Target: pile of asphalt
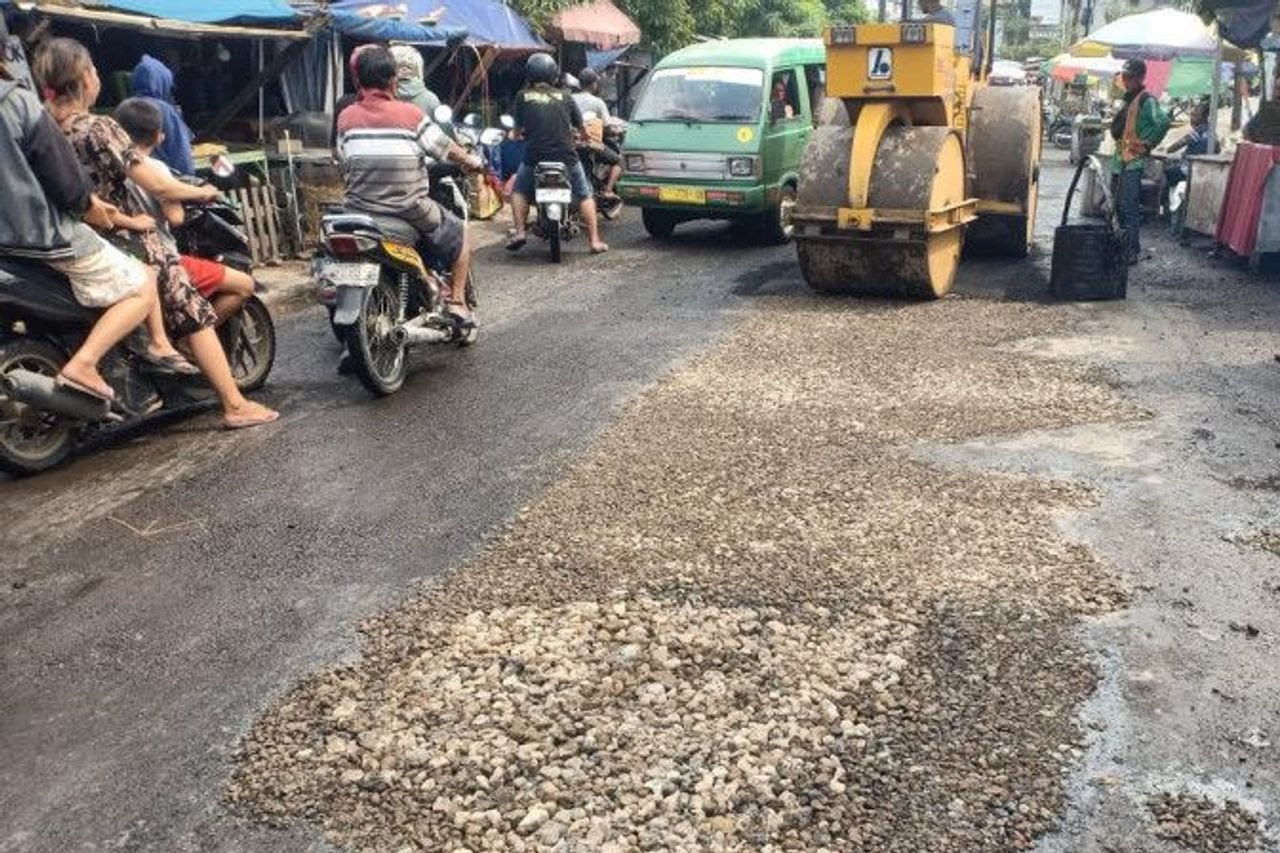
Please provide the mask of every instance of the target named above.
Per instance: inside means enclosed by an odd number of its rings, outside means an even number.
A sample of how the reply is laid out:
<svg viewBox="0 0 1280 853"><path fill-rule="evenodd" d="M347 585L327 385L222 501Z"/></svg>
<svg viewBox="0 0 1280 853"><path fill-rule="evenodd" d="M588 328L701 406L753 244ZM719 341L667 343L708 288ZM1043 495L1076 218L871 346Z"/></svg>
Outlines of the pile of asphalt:
<svg viewBox="0 0 1280 853"><path fill-rule="evenodd" d="M928 465L911 457L912 445L1143 416L1083 365L1027 357L1006 345L1027 337L1062 333L1064 308L968 300L902 305L766 299L718 347L635 400L589 454L517 520L484 554L408 604L368 624L361 659L303 682L267 711L246 738L228 797L265 821L313 821L337 844L360 850L1020 850L1052 826L1063 800L1062 775L1083 746L1073 714L1096 680L1074 632L1081 618L1117 607L1123 594L1087 549L1062 538L1056 517L1091 506L1097 497L1080 484Z"/></svg>

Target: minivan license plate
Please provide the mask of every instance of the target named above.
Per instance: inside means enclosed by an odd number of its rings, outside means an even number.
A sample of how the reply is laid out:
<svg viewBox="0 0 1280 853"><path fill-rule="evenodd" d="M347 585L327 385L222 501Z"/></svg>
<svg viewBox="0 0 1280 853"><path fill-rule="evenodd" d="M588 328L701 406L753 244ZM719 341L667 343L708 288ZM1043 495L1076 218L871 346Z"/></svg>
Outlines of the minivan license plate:
<svg viewBox="0 0 1280 853"><path fill-rule="evenodd" d="M705 189L693 187L671 186L664 186L659 189L659 201L701 205L706 203L706 193Z"/></svg>
<svg viewBox="0 0 1280 853"><path fill-rule="evenodd" d="M572 199L572 194L570 188L540 188L536 190L535 197L536 202L540 204L545 203L558 203L569 204Z"/></svg>
<svg viewBox="0 0 1280 853"><path fill-rule="evenodd" d="M326 266L321 274L321 278L330 282L335 286L366 287L373 287L378 283L381 270L379 264L369 263L333 263Z"/></svg>

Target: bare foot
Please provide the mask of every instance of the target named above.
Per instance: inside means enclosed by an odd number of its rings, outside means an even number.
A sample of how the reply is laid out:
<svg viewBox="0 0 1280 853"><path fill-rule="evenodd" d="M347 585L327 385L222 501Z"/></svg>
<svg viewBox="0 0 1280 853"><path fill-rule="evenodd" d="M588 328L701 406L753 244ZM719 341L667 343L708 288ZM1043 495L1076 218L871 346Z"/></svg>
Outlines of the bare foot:
<svg viewBox="0 0 1280 853"><path fill-rule="evenodd" d="M591 250L592 254L602 254L609 251L609 246L605 243L601 241L597 241L591 245Z"/></svg>
<svg viewBox="0 0 1280 853"><path fill-rule="evenodd" d="M223 419L224 426L229 429L238 429L256 426L272 422L279 418L278 412L255 402L246 400L243 405L225 411Z"/></svg>

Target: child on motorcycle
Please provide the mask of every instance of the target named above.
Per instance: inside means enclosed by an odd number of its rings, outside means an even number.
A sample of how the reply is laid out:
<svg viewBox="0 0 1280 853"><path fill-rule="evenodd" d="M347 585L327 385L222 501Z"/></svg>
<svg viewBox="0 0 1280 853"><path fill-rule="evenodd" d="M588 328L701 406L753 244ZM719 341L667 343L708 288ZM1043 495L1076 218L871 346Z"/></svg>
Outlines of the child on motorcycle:
<svg viewBox="0 0 1280 853"><path fill-rule="evenodd" d="M237 313L254 291L254 280L247 274L212 260L180 254L180 261L194 285L211 303L217 316L218 325ZM116 108L114 117L132 140L135 149L152 168L173 175L167 165L152 156L156 148L164 142L163 114L150 100L136 97L127 99ZM186 217L181 202L160 200L134 184L132 189L141 206L150 212L142 217L176 250L176 246L170 228L182 225Z"/></svg>

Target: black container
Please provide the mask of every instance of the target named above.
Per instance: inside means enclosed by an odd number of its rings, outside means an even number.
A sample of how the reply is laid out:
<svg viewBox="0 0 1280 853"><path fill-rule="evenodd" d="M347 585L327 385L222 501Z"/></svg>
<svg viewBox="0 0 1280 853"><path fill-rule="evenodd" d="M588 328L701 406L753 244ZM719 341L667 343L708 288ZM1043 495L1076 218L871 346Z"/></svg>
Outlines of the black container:
<svg viewBox="0 0 1280 853"><path fill-rule="evenodd" d="M1114 210L1109 210L1106 223L1067 224L1072 199L1083 169L1089 158L1083 158L1078 165L1067 195L1061 225L1055 229L1050 285L1054 298L1072 301L1121 299L1126 298L1128 267L1125 255L1125 240L1114 224Z"/></svg>

